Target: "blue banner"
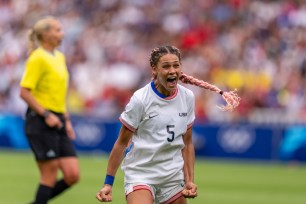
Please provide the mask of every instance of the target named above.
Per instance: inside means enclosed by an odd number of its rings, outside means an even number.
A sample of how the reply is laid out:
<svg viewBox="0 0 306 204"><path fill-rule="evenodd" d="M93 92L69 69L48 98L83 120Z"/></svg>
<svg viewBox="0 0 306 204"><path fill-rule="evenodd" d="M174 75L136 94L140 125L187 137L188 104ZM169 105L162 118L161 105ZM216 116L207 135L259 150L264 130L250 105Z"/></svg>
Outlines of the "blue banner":
<svg viewBox="0 0 306 204"><path fill-rule="evenodd" d="M116 122L106 122L103 120L96 118L74 117L72 119L73 126L75 130L76 134L76 138L75 143L77 149L83 151L101 151L109 153L111 150L118 136L119 131L122 123Z"/></svg>
<svg viewBox="0 0 306 204"><path fill-rule="evenodd" d="M16 149L27 149L30 147L29 146L24 133L24 120L19 116L8 114L0 114L0 147L8 147Z"/></svg>
<svg viewBox="0 0 306 204"><path fill-rule="evenodd" d="M196 155L200 156L224 158L249 159L270 160L278 160L289 161L291 160L306 161L306 126L290 126L272 125L268 126L249 124L195 124L193 128L193 140L195 147ZM76 135L75 145L78 151L96 151L109 153L111 150L118 136L121 126L120 121L112 122L103 120L98 118L74 116L72 120ZM0 114L0 147L19 149L29 149L28 143L24 134L24 120L18 116L6 114Z"/></svg>
<svg viewBox="0 0 306 204"><path fill-rule="evenodd" d="M214 124L208 125L195 125L193 129L194 142L195 146L196 154L198 155L216 157L232 158L255 159L262 159L266 160L271 159L275 159L277 156L277 148L275 145L275 141L280 139L281 135L279 134L283 129L280 127L273 127L275 128L241 124L222 125Z"/></svg>

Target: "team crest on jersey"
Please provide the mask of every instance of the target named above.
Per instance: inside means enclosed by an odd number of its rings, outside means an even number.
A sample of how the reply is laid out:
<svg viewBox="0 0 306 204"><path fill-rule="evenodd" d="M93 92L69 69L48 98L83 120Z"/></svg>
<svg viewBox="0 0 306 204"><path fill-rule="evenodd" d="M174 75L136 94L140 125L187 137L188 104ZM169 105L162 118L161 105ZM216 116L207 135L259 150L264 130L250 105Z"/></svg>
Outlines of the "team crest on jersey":
<svg viewBox="0 0 306 204"><path fill-rule="evenodd" d="M187 113L186 113L182 112L184 113L179 113L179 116L182 117L186 117L187 115Z"/></svg>

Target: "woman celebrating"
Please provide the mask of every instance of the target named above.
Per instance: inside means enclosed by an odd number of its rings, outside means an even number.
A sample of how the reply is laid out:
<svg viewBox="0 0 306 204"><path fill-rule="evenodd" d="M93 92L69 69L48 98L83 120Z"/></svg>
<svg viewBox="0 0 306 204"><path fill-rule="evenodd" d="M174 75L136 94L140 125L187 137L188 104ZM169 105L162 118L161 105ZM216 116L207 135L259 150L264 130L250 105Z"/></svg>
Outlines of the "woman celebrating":
<svg viewBox="0 0 306 204"><path fill-rule="evenodd" d="M60 45L64 35L59 21L53 17L47 17L38 21L31 30L29 36L29 56L27 60L25 70L20 85L20 96L26 102L29 107L26 114L25 131L28 141L33 152L40 172L40 180L34 203L37 204L46 204L48 200L60 194L79 180L79 166L72 140L76 137L66 108L66 96L68 85L69 76L64 55L55 48ZM58 170L62 172L64 178L56 182Z"/></svg>
<svg viewBox="0 0 306 204"><path fill-rule="evenodd" d="M108 163L107 172L103 188L97 193L96 198L102 202L108 202L112 201L112 187L115 177L116 172L123 159L122 169L124 173L124 185L127 203L130 204L156 203L187 204L186 198L195 198L197 195L197 186L194 182L194 147L192 141L192 125L195 119L194 108L194 96L192 92L186 88L178 84L179 80L188 83L203 87L221 94L228 103L228 106L222 108L226 110L234 108L239 104L239 97L233 92L223 92L218 88L207 83L181 73L181 55L179 50L172 46L163 46L153 50L150 57L150 64L152 68L153 81L148 84L144 87L135 92L119 119L123 125L120 131L119 136L113 147Z"/></svg>

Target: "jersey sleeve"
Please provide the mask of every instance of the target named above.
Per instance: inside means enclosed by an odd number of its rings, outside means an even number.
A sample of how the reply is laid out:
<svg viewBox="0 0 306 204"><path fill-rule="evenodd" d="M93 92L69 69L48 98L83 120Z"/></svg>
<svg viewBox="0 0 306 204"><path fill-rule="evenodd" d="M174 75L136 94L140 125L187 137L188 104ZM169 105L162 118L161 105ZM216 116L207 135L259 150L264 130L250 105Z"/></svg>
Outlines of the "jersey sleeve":
<svg viewBox="0 0 306 204"><path fill-rule="evenodd" d="M20 84L21 87L29 88L30 89L34 89L36 86L43 72L40 58L39 58L34 55L33 55L28 58L28 59L25 66L25 70L22 78Z"/></svg>
<svg viewBox="0 0 306 204"><path fill-rule="evenodd" d="M134 132L138 127L142 117L144 110L143 104L141 102L135 95L133 95L130 100L128 104L126 106L124 111L119 118L122 123L130 130Z"/></svg>
<svg viewBox="0 0 306 204"><path fill-rule="evenodd" d="M187 122L188 120L187 125L187 129L191 128L194 122L195 118L195 110L194 112L195 106L195 98L193 92L190 91L188 95L188 99L187 97L188 103L188 112L187 117L188 115Z"/></svg>

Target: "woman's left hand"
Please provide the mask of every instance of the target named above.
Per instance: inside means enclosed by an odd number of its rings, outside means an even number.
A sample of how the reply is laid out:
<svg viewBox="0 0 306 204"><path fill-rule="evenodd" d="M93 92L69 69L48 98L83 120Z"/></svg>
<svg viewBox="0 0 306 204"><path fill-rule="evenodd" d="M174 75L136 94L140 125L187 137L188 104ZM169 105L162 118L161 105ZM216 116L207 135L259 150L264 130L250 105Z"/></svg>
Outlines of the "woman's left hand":
<svg viewBox="0 0 306 204"><path fill-rule="evenodd" d="M188 182L187 184L186 182L185 188L182 192L182 195L186 198L193 198L197 197L197 185L192 182Z"/></svg>
<svg viewBox="0 0 306 204"><path fill-rule="evenodd" d="M75 138L75 133L70 120L66 120L65 122L66 130L68 137L72 140L76 139Z"/></svg>

